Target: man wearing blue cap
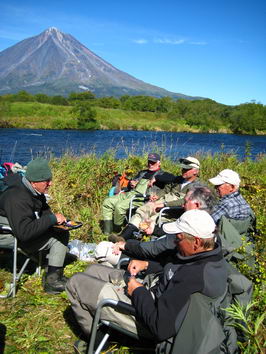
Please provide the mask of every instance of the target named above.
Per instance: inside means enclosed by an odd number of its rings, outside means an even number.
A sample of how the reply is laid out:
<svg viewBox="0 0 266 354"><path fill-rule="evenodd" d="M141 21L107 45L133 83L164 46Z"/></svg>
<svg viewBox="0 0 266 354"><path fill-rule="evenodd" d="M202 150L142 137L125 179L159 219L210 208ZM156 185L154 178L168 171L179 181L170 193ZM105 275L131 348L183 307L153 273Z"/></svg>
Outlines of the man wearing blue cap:
<svg viewBox="0 0 266 354"><path fill-rule="evenodd" d="M56 294L64 291L65 287L66 279L63 275L63 266L67 249L69 234L67 231L53 228L53 226L63 224L67 219L61 214L52 212L46 201L45 195L48 191L52 183L52 173L47 160L40 158L36 158L27 165L26 173L23 177L17 174L11 175L5 180L8 187L1 195L0 200L0 223L10 225L14 235L17 239L20 248L30 255L42 250L49 250L48 259L48 270L45 277L44 285L44 289L47 293Z"/></svg>

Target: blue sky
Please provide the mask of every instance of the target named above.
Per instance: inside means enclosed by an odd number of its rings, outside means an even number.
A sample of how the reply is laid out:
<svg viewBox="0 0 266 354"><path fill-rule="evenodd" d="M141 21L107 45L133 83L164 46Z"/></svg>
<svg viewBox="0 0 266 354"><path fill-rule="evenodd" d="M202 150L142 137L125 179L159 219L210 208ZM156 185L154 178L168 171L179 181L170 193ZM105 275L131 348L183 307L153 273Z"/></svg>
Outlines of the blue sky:
<svg viewBox="0 0 266 354"><path fill-rule="evenodd" d="M185 2L178 0L137 0L131 1L121 0L52 1L10 0L0 4L0 52L26 38L37 35L49 27L56 27L65 33L69 33L87 47L112 65L148 83L153 84L171 91L193 96L207 97L224 104L235 105L255 100L266 105L266 0L221 0L199 1L193 0Z"/></svg>

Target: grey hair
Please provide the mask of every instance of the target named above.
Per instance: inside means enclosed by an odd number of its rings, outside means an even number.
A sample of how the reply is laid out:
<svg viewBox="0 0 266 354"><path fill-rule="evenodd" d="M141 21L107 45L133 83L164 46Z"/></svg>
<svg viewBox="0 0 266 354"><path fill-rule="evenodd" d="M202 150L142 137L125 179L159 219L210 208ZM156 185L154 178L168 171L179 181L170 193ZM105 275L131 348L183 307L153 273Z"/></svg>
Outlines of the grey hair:
<svg viewBox="0 0 266 354"><path fill-rule="evenodd" d="M214 249L215 245L216 239L215 237L204 239L199 237L202 241L202 247L205 249ZM185 238L192 242L195 237L192 235L184 232L181 234L183 234Z"/></svg>
<svg viewBox="0 0 266 354"><path fill-rule="evenodd" d="M194 186L189 189L187 193L191 193L187 199L195 201L200 204L199 209L204 210L211 214L215 205L217 204L217 200L215 196L211 190L208 187L200 185L202 186L197 185L199 186Z"/></svg>

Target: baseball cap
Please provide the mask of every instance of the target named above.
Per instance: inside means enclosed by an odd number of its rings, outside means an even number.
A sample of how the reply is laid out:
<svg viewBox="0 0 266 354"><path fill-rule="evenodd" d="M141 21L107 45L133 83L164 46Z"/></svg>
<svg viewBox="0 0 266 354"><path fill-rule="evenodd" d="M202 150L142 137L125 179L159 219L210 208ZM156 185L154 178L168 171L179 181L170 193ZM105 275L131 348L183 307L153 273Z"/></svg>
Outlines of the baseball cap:
<svg viewBox="0 0 266 354"><path fill-rule="evenodd" d="M209 183L210 182L214 185L221 185L225 183L228 183L236 186L239 187L240 183L240 178L237 172L234 171L230 169L225 169L221 171L216 177L209 179Z"/></svg>
<svg viewBox="0 0 266 354"><path fill-rule="evenodd" d="M187 233L193 236L196 236L203 239L211 238L215 236L214 232L216 228L216 224L210 215L206 211L197 209L193 209L186 212L181 215L181 217L174 222L164 224L163 227L164 232L170 234L175 234L183 232Z"/></svg>
<svg viewBox="0 0 266 354"><path fill-rule="evenodd" d="M118 262L120 258L121 252L117 255L113 254L113 247L114 243L106 241L102 241L96 246L94 255L96 260L97 260L100 262L108 262L113 265L117 265Z"/></svg>
<svg viewBox="0 0 266 354"><path fill-rule="evenodd" d="M160 155L156 153L150 153L148 156L148 161L150 161L155 162L160 161Z"/></svg>
<svg viewBox="0 0 266 354"><path fill-rule="evenodd" d="M198 169L200 168L200 164L199 160L193 157L189 156L188 157L179 159L180 164L180 168L181 167L185 169L190 169L194 168Z"/></svg>

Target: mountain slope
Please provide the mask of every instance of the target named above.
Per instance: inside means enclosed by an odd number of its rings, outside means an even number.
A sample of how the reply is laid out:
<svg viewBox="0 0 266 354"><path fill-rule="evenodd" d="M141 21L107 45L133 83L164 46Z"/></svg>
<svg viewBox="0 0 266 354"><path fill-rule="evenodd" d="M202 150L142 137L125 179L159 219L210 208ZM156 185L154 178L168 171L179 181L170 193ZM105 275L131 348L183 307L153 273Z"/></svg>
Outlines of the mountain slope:
<svg viewBox="0 0 266 354"><path fill-rule="evenodd" d="M98 96L119 96L127 94L132 95L150 95L158 97L169 96L177 98L198 99L200 97L192 97L167 91L156 86L151 85L139 80L128 74L119 70L95 54L70 35L59 31L56 27L51 27L37 36L26 39L0 53L0 94L16 92L20 90L25 90L31 93L45 93L51 95L66 95L73 91L78 92L78 91L89 90L93 92Z"/></svg>

